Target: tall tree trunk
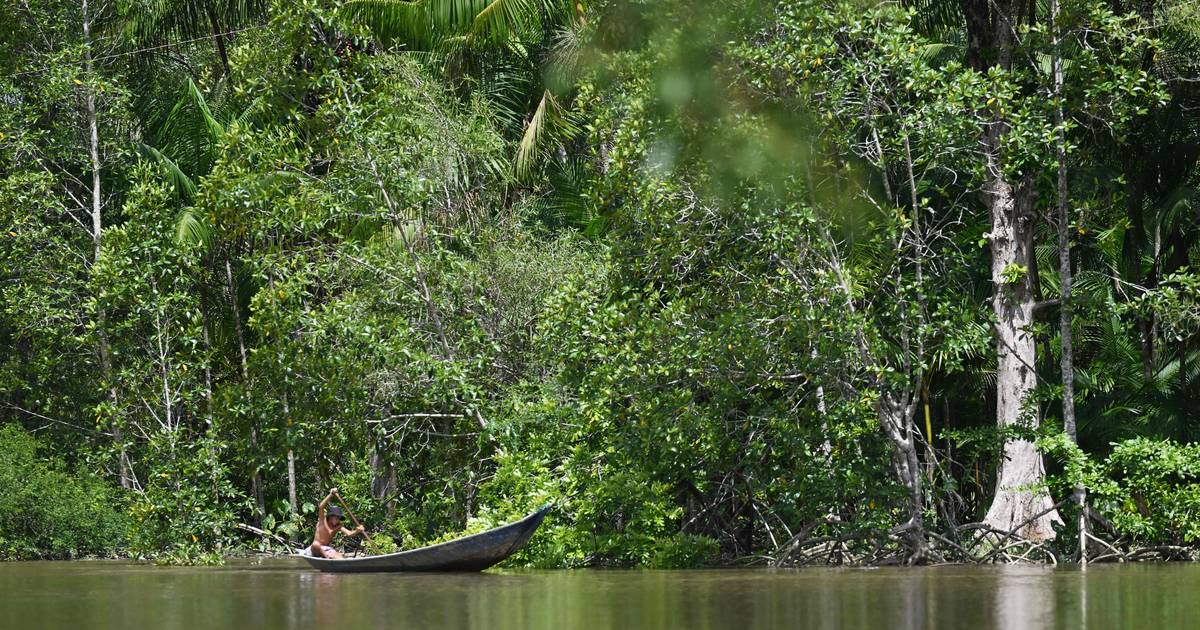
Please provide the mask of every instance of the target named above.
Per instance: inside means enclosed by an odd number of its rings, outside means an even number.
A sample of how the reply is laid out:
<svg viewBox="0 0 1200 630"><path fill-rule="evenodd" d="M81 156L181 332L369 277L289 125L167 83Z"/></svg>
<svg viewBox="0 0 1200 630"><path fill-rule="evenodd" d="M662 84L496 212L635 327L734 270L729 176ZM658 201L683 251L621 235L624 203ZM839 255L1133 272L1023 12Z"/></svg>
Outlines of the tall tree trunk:
<svg viewBox="0 0 1200 630"><path fill-rule="evenodd" d="M369 462L372 473L371 482L371 497L377 501L386 501L390 499L395 490L396 482L396 475L393 465L387 461L386 455L377 440L373 438L369 456Z"/></svg>
<svg viewBox="0 0 1200 630"><path fill-rule="evenodd" d="M1142 351L1144 386L1150 386L1153 382L1156 369L1156 344L1158 333L1158 317L1152 309L1148 314L1143 337L1143 347ZM1153 223L1152 263L1149 280L1143 285L1148 289L1155 289L1163 276L1162 259L1162 219L1157 213L1151 216Z"/></svg>
<svg viewBox="0 0 1200 630"><path fill-rule="evenodd" d="M915 397L911 394L902 394L885 389L880 394L876 409L881 428L892 447L891 462L894 475L906 488L905 506L907 521L893 530L904 542L909 554L908 563L924 562L928 553L923 522L923 495L920 465L914 434L913 417L916 408Z"/></svg>
<svg viewBox="0 0 1200 630"><path fill-rule="evenodd" d="M901 328L903 351L905 357L903 370L915 384L907 390L899 389L881 378L877 378L874 386L878 393L875 409L881 432L891 447L891 464L895 479L906 488L905 507L905 522L894 528L892 533L900 537L908 554L906 561L913 564L926 561L930 556L923 519L924 501L920 465L916 442L916 431L913 420L916 407L916 392L922 387L923 375L908 360L909 340L908 328ZM854 295L842 265L835 255L830 257L830 269L837 277L846 298L846 307L854 311ZM855 340L859 354L865 367L873 368L881 363L874 356L863 332L859 329ZM922 338L918 332L918 356L925 351ZM896 246L903 247L903 238Z"/></svg>
<svg viewBox="0 0 1200 630"><path fill-rule="evenodd" d="M1061 355L1060 368L1062 384L1062 408L1064 431L1073 443L1078 444L1074 398L1073 351L1073 305L1072 301L1073 273L1071 262L1069 190L1063 97L1063 72L1060 46L1061 36L1059 23L1060 9L1059 0L1050 0L1051 28L1053 51L1052 65L1055 105L1057 177L1056 185L1057 227L1060 285L1060 333ZM1086 488L1078 482L1073 488L1073 498L1078 510L1078 528L1080 560L1083 565L1087 563L1087 535Z"/></svg>
<svg viewBox="0 0 1200 630"><path fill-rule="evenodd" d="M372 434L369 440L369 466L371 471L370 492L373 499L378 503L386 502L385 508L388 519L392 516L394 509L394 496L397 486L397 476L394 466L388 458L383 445L379 436Z"/></svg>
<svg viewBox="0 0 1200 630"><path fill-rule="evenodd" d="M210 334L210 323L207 311L201 307L202 319L202 328L205 357L204 370L204 397L207 410L206 419L207 430L211 433L213 426L213 394L212 361L213 352Z"/></svg>
<svg viewBox="0 0 1200 630"><path fill-rule="evenodd" d="M993 222L989 236L992 257L993 309L996 319L997 355L997 423L1001 428L1023 422L1036 426L1039 420L1038 410L1031 396L1036 384L1036 342L1032 333L1034 298L1032 279L1034 226L1032 177L1027 174L1014 185L1005 171L1003 139L1010 129L1004 115L985 109L981 131L985 181L981 192ZM1024 523L1019 534L1037 540L1054 538L1052 523L1061 521L1046 490L1039 488L1045 479L1042 458L1031 441L1013 439L1005 444L993 500L984 522L999 529L1010 530ZM1022 0L963 0L968 36L967 64L983 74L995 67L1010 69L1017 44L1017 27L1026 21L1025 12L1036 6Z"/></svg>
<svg viewBox="0 0 1200 630"><path fill-rule="evenodd" d="M256 513L254 516L255 526L261 526L261 520L266 513L265 496L260 472L257 463L254 463L252 470L251 481L251 491L255 501ZM256 426L252 424L250 428L250 441L251 451L256 454L258 453L258 431Z"/></svg>
<svg viewBox="0 0 1200 630"><path fill-rule="evenodd" d="M288 381L285 377L282 383L282 405L285 425L284 432L287 449L286 457L288 482L288 497L290 514L293 518L299 515L297 492L297 486L293 440L293 422L291 416L289 394L290 389ZM282 352L277 349L276 358L276 367L281 374L286 374L285 361ZM269 288L272 296L278 295L274 279L274 270L268 276ZM281 325L276 312L276 326Z"/></svg>
<svg viewBox="0 0 1200 630"><path fill-rule="evenodd" d="M249 385L248 361L236 286L232 269L232 264L227 250L223 259L231 312L234 319L234 326L238 345L241 374L245 385ZM256 463L251 469L251 493L255 501L256 511L254 518L256 525L260 525L262 518L266 511L265 506L265 498L259 469ZM258 428L252 421L250 425L250 452L256 455L258 451Z"/></svg>
<svg viewBox="0 0 1200 630"><path fill-rule="evenodd" d="M291 443L292 424L290 410L289 397L285 390L283 397L283 408L287 430L288 443L287 456L288 492L289 504L291 515L294 516L299 515L297 491L297 485L294 450Z"/></svg>
<svg viewBox="0 0 1200 630"><path fill-rule="evenodd" d="M88 127L90 165L92 172L91 201L92 235L94 250L93 265L101 256L103 231L102 210L101 163L99 149L98 115L94 87L88 85L85 89L85 109ZM97 332L98 350L103 378L108 387L109 403L115 413L118 403L118 393L113 375L112 362L107 327L107 313L102 301L97 308ZM120 422L114 422L112 432L113 439L118 448L118 461L120 484L124 489L133 487L131 469ZM89 77L93 74L92 37L92 18L88 0L82 0L82 26L85 44L84 51L85 71Z"/></svg>
<svg viewBox="0 0 1200 630"><path fill-rule="evenodd" d="M288 486L289 505L292 515L294 516L299 514L298 504L296 471L294 449L289 448L287 452Z"/></svg>
<svg viewBox="0 0 1200 630"><path fill-rule="evenodd" d="M155 343L157 355L155 358L157 363L162 390L163 414L160 420L165 428L171 435L172 445L174 445L176 425L178 421L174 412L174 398L170 384L170 355L167 328L169 321L164 323L160 307L156 304L154 308L155 312ZM151 275L150 284L154 295L158 296L157 283Z"/></svg>
<svg viewBox="0 0 1200 630"><path fill-rule="evenodd" d="M823 385L819 382L816 391L816 398L818 415L820 418L820 427L822 438L822 443L821 450L827 464L832 463L832 446L829 433L825 392ZM819 356L817 349L814 347L811 351L810 356L815 364Z"/></svg>
<svg viewBox="0 0 1200 630"><path fill-rule="evenodd" d="M903 138L905 164L909 188L912 222L912 247L914 278L917 290L917 302L920 322L928 321L927 301L924 290L924 260L925 246L922 211L916 183L910 138L906 132ZM918 372L916 389L920 394L926 432L926 478L932 481L935 464L935 459L928 394L928 382L925 374ZM917 325L915 330L918 362L925 359L926 343L922 325ZM914 436L920 432L911 427L913 423L910 412L910 432ZM915 454L915 444L913 450Z"/></svg>
<svg viewBox="0 0 1200 630"><path fill-rule="evenodd" d="M1029 271L1033 245L1032 182L1028 176L1017 188L1004 178L998 164L994 162L989 165L989 178L985 186L985 195L992 214L992 230L989 238L992 253L993 309L996 319L998 365L997 370L997 421L1001 428L1017 424L1036 427L1039 421L1039 410L1031 395L1036 385L1036 340L1030 329L1033 324L1034 299ZM984 521L997 529L1010 530L1028 521L1018 534L1034 540L1049 540L1056 536L1051 523L1062 522L1047 491L1039 486L1045 481L1042 457L1032 442L1023 438L1006 441L997 477L995 495ZM998 149L998 137L992 136L991 150Z"/></svg>

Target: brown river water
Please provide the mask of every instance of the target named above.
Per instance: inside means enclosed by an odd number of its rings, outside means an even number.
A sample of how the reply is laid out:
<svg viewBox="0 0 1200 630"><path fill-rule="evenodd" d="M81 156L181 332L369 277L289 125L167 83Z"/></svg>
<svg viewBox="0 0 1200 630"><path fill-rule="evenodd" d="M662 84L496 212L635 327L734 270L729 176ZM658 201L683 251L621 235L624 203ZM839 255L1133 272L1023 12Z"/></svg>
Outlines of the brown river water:
<svg viewBox="0 0 1200 630"><path fill-rule="evenodd" d="M163 567L104 561L0 563L0 630L173 629L244 628L248 629L335 628L577 630L814 628L925 629L1121 628L1125 629L1200 628L1200 564L1101 565L1083 569L1027 566L848 569L656 571L642 570L492 571L481 574L319 574L292 560L270 560L259 563L243 561L220 567Z"/></svg>

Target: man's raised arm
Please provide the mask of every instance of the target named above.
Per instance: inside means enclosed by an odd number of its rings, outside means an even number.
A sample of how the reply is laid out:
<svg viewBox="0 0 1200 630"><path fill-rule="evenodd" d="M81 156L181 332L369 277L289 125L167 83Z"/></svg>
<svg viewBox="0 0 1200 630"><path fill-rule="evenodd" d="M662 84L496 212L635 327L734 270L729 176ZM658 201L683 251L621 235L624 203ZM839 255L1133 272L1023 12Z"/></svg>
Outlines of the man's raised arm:
<svg viewBox="0 0 1200 630"><path fill-rule="evenodd" d="M324 522L326 516L326 510L334 495L337 493L338 489L335 487L330 489L327 495L320 503L318 507L318 521Z"/></svg>

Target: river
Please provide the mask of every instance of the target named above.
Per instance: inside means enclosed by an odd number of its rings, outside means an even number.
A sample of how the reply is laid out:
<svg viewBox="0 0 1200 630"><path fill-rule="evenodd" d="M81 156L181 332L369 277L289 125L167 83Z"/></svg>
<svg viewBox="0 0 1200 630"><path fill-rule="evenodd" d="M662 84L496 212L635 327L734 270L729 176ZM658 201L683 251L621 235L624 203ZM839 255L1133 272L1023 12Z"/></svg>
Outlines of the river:
<svg viewBox="0 0 1200 630"><path fill-rule="evenodd" d="M405 629L592 630L679 629L748 630L761 628L968 629L1108 628L1145 629L1200 627L1200 564L1098 565L1085 569L1030 566L849 569L657 571L643 570L497 571L480 574L319 574L290 559L256 562L240 561L221 567L164 567L105 561L0 563L0 630L174 629L387 628Z"/></svg>

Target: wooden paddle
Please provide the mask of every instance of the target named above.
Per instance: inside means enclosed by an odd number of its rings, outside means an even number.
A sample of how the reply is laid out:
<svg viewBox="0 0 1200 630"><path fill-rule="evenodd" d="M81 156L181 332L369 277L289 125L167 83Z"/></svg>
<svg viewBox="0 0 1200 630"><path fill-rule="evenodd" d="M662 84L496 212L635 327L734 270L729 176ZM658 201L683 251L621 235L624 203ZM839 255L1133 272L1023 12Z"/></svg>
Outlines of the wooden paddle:
<svg viewBox="0 0 1200 630"><path fill-rule="evenodd" d="M335 491L334 494L340 504L357 527L363 527L339 493ZM369 542L371 539L364 526L363 531L363 535Z"/></svg>

